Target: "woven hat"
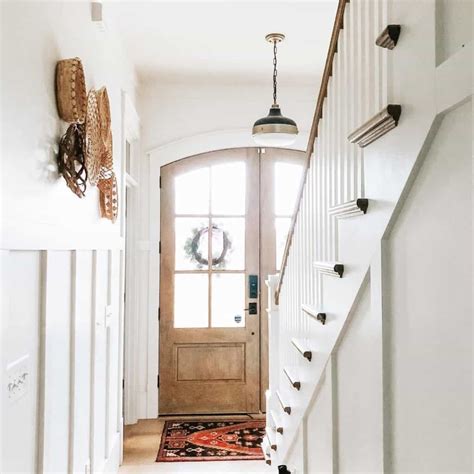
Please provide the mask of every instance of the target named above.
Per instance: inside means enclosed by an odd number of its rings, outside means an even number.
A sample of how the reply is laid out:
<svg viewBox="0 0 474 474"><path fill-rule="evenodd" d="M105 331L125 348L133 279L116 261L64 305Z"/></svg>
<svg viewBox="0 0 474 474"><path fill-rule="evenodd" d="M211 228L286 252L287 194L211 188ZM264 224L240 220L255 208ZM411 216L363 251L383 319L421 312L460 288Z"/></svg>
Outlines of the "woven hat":
<svg viewBox="0 0 474 474"><path fill-rule="evenodd" d="M101 160L104 147L101 133L99 109L98 107L97 92L93 89L91 89L87 97L87 106L85 126L86 145L85 162L90 183L96 185L98 182L100 174Z"/></svg>
<svg viewBox="0 0 474 474"><path fill-rule="evenodd" d="M77 57L58 61L56 67L56 97L58 112L61 119L70 123L83 123L85 119L87 98L84 72L81 60Z"/></svg>

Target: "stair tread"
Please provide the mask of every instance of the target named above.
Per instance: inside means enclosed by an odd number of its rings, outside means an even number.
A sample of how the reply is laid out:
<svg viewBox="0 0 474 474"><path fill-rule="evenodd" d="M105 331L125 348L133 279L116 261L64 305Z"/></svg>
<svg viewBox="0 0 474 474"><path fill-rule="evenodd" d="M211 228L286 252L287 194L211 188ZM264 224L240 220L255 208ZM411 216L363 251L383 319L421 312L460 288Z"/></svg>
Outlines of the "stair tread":
<svg viewBox="0 0 474 474"><path fill-rule="evenodd" d="M305 339L293 338L292 337L291 342L296 349L301 353L301 355L310 361L311 361L312 357L312 351L308 343Z"/></svg>
<svg viewBox="0 0 474 474"><path fill-rule="evenodd" d="M301 382L297 374L297 370L293 368L288 367L284 367L284 369L283 370L288 379L291 384L295 389L300 390L301 386Z"/></svg>
<svg viewBox="0 0 474 474"><path fill-rule="evenodd" d="M288 414L289 416L291 413L291 406L283 400L283 397L282 397L280 392L278 391L277 390L276 395L278 400L284 412Z"/></svg>

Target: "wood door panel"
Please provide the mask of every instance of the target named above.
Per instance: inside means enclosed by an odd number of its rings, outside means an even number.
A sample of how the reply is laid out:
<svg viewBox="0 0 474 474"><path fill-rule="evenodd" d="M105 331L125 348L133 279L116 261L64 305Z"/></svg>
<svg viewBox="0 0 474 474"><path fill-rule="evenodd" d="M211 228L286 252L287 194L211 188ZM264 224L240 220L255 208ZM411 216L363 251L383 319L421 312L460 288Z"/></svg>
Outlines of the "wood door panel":
<svg viewBox="0 0 474 474"><path fill-rule="evenodd" d="M244 311L250 301L248 290L248 275L258 274L259 236L259 207L255 205L254 197L259 195L258 153L252 148L220 151L181 160L161 168L161 233L160 336L160 389L159 408L160 414L231 413L255 413L259 411L260 370L259 345L260 314L250 315ZM245 218L245 268L210 268L206 265L188 270L176 268L176 257L175 219L189 216L185 212L178 214L175 202L175 189L176 177L196 170L237 162L245 164L245 208L242 215L232 210L227 214L213 214L213 206L209 205L209 213L196 214L212 223L214 218ZM209 274L208 282L209 314L208 327L199 327L181 327L175 324L175 274ZM244 325L229 327L213 327L211 302L214 289L213 275L225 272L231 272L245 275L245 286L235 286L244 293L241 305L232 308L243 317ZM200 301L200 295L193 294L190 286L189 294L190 301ZM220 305L225 305L225 298L219 297ZM195 193L202 189L192 184ZM181 293L180 298L187 298L188 294ZM210 205L214 194L209 193ZM228 325L230 321L219 320ZM252 303L259 300L251 298ZM231 176L234 183L236 178Z"/></svg>
<svg viewBox="0 0 474 474"><path fill-rule="evenodd" d="M236 343L234 344L191 344L175 345L176 363L177 370L176 377L176 381L190 381L201 382L205 381L222 382L245 382L245 343Z"/></svg>
<svg viewBox="0 0 474 474"><path fill-rule="evenodd" d="M228 387L231 384L222 383L196 382L180 382L181 390L171 390L170 388L164 396L164 400L160 400L161 404L165 403L166 411L160 414L199 414L252 413L256 411L254 407L258 399L248 398L245 384L241 383L233 388L232 392L229 392Z"/></svg>

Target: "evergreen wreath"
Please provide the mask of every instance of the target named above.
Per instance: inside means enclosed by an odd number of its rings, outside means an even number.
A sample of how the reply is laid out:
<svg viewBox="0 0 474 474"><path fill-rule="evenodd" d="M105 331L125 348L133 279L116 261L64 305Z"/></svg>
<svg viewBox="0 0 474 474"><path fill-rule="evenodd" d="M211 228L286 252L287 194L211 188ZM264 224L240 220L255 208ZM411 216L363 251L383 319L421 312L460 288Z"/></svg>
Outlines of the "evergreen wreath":
<svg viewBox="0 0 474 474"><path fill-rule="evenodd" d="M185 254L189 260L197 263L198 269L208 265L209 263L208 259L204 257L199 250L199 246L202 236L209 232L209 228L206 226L193 229L192 233L193 235L186 240L184 247ZM217 225L213 224L211 227L211 231L221 231L223 235L223 246L221 254L217 257L212 259L212 266L221 268L225 268L227 254L232 250L232 243L227 232L223 230Z"/></svg>

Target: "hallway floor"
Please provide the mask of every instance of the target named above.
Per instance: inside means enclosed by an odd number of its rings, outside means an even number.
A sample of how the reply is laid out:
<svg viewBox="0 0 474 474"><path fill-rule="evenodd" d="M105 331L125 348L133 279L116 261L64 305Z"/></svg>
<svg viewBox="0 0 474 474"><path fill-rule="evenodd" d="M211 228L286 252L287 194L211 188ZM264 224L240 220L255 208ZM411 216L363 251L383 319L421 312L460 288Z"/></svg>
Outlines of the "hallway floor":
<svg viewBox="0 0 474 474"><path fill-rule="evenodd" d="M160 442L165 419L155 420L141 420L135 425L125 426L124 445L124 460L119 472L139 474L148 473L248 473L264 473L274 472L270 466L266 465L264 461L226 461L158 463L155 462ZM217 418L213 417L199 417L204 420ZM192 417L179 417L180 420ZM242 419L249 419L245 415Z"/></svg>

